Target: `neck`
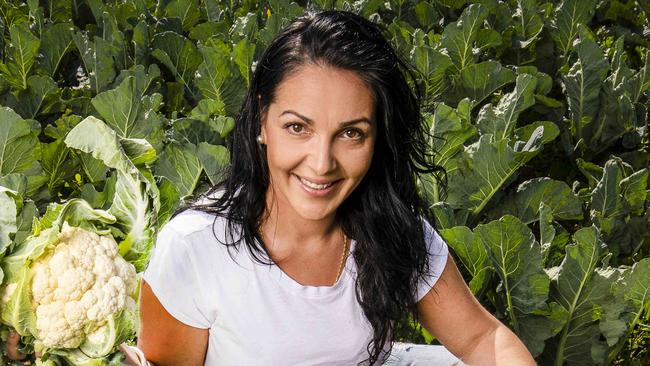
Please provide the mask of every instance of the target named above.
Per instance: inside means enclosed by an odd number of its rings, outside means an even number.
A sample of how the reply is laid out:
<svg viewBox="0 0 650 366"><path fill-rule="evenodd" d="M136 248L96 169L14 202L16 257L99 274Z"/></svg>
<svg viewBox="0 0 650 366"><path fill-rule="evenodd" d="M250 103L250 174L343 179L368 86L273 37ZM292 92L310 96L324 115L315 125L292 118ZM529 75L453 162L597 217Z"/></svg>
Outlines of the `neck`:
<svg viewBox="0 0 650 366"><path fill-rule="evenodd" d="M272 198L267 200L267 209L261 227L261 232L268 250L282 257L291 255L295 249L303 253L307 252L318 251L336 246L337 247L341 246L342 240L342 233L334 215L318 220L313 220L307 219L287 210L282 210L277 203Z"/></svg>

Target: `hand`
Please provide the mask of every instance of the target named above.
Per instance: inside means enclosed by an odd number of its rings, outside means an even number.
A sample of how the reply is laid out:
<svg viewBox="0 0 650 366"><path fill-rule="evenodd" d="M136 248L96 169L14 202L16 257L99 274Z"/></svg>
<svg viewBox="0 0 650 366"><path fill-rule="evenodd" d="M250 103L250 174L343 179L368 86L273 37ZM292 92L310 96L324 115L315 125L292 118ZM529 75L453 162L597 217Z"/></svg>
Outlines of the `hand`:
<svg viewBox="0 0 650 366"><path fill-rule="evenodd" d="M140 350L140 354L137 354L139 350L128 346L126 343L122 343L118 348L123 355L125 355L125 360L126 364L130 366L154 366L145 359L144 355Z"/></svg>
<svg viewBox="0 0 650 366"><path fill-rule="evenodd" d="M6 351L7 355L10 360L23 360L28 356L17 350L21 338L19 334L13 330L9 332L8 338L6 344Z"/></svg>

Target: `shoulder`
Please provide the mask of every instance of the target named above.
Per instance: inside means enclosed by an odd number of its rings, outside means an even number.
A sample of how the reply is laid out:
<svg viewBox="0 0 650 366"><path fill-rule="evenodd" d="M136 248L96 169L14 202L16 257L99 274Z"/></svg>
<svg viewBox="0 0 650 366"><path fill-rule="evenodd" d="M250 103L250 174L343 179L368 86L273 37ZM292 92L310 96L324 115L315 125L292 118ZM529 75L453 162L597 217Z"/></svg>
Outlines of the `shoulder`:
<svg viewBox="0 0 650 366"><path fill-rule="evenodd" d="M189 209L177 214L161 227L160 234L168 233L172 234L172 233L183 236L188 236L198 232L202 232L211 228L213 225L218 223L223 220L212 214L193 209Z"/></svg>
<svg viewBox="0 0 650 366"><path fill-rule="evenodd" d="M421 217L425 241L427 245L428 249L430 255L447 255L447 245L439 234L433 226L423 217Z"/></svg>
<svg viewBox="0 0 650 366"><path fill-rule="evenodd" d="M188 209L178 214L168 221L160 230L157 235L154 254L163 252L187 255L198 257L206 255L221 257L221 252L225 250L226 246L222 244L232 242L232 240L226 218L209 213L193 209Z"/></svg>

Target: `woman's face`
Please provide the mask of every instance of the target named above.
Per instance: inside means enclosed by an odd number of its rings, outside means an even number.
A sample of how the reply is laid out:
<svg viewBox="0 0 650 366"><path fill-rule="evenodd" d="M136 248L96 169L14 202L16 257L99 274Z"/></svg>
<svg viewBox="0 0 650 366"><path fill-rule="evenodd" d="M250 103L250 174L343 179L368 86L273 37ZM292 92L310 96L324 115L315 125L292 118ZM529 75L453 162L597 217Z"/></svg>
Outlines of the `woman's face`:
<svg viewBox="0 0 650 366"><path fill-rule="evenodd" d="M342 202L350 195L363 179L371 164L376 136L376 124L373 113L374 107L372 92L354 72L331 67L308 64L293 72L282 81L276 90L274 102L270 104L262 121L261 133L267 147L267 159L270 175L270 185L267 199L272 199L281 214L294 214L305 219L314 220L331 219Z"/></svg>

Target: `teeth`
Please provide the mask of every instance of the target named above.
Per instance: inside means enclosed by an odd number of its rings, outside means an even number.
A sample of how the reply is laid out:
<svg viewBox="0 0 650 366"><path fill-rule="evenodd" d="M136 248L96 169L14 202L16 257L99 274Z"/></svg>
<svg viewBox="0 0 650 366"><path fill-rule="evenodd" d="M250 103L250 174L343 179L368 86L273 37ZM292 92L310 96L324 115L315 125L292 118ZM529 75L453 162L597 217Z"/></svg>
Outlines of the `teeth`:
<svg viewBox="0 0 650 366"><path fill-rule="evenodd" d="M307 180L303 178L300 178L301 182L305 185L313 189L320 190L330 187L333 183L323 184L317 184Z"/></svg>

